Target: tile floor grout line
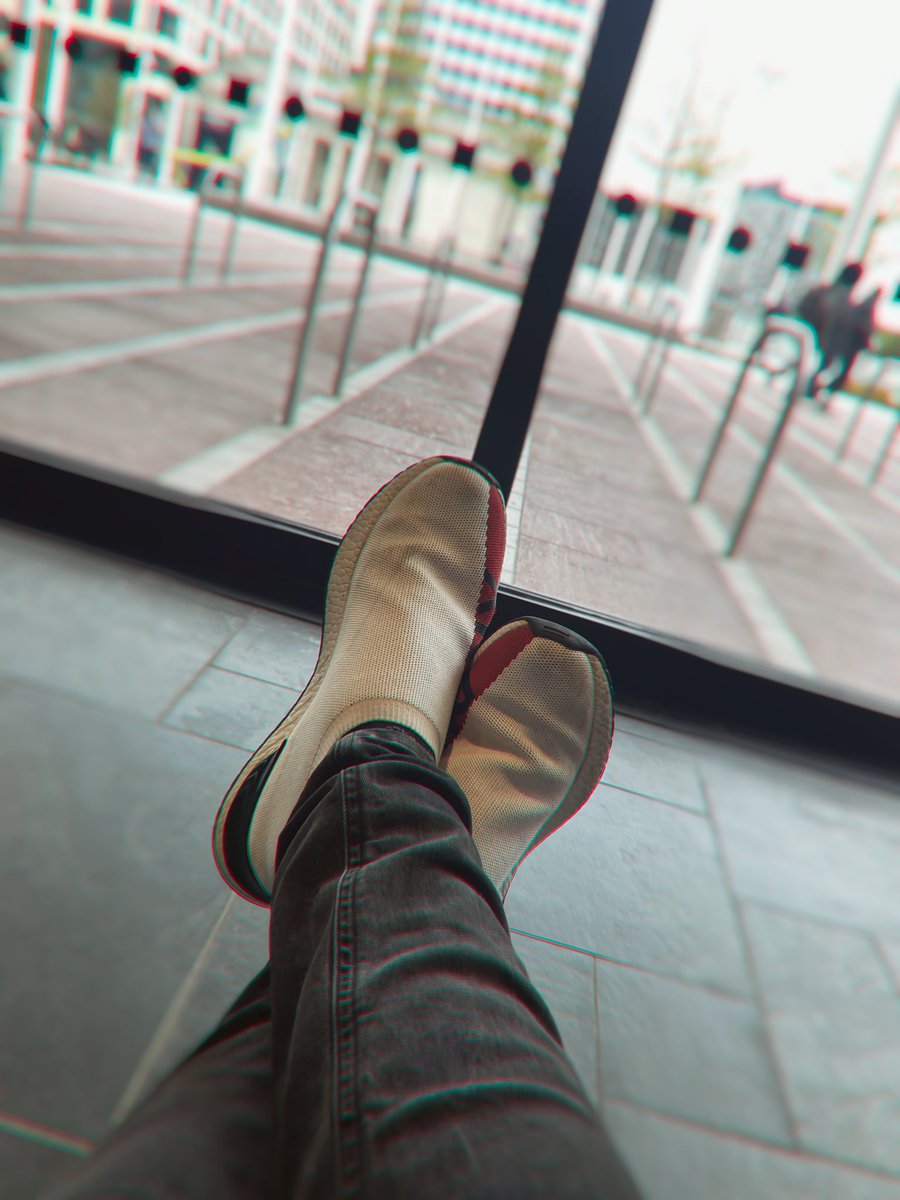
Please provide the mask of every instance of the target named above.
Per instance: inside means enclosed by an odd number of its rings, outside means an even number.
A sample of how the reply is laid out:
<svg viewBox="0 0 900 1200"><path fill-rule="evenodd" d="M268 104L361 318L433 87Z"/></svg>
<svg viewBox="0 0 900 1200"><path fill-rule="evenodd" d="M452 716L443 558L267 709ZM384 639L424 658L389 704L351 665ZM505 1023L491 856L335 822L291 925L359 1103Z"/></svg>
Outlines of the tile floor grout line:
<svg viewBox="0 0 900 1200"><path fill-rule="evenodd" d="M866 936L871 936L877 939L880 935L873 932L869 926L855 924L845 921L821 916L797 909L788 908L776 902L754 897L748 897L741 900L743 907L758 908L768 913L772 913L816 925L829 930Z"/></svg>
<svg viewBox="0 0 900 1200"><path fill-rule="evenodd" d="M230 667L223 666L212 660L204 670L215 670L222 673L264 684L268 686L298 694L298 689L289 684L284 684L256 675L250 674L246 671L240 671Z"/></svg>
<svg viewBox="0 0 900 1200"><path fill-rule="evenodd" d="M605 954L580 947L545 936L510 926L510 932L522 937L587 957L597 962L604 963L656 979L701 991L717 998L748 1004L752 998L749 993L736 991L723 987L681 977L637 963L615 958Z"/></svg>
<svg viewBox="0 0 900 1200"><path fill-rule="evenodd" d="M636 1113L649 1115L662 1121L706 1134L714 1138L767 1152L796 1161L841 1169L880 1181L895 1183L900 1175L868 1166L857 1161L825 1155L820 1151L810 1151L800 1146L787 1146L782 1143L767 1141L755 1136L708 1125L694 1119L676 1115L620 1096L609 1096L608 1100L611 1105L629 1109Z"/></svg>
<svg viewBox="0 0 900 1200"><path fill-rule="evenodd" d="M246 627L252 613L238 617L241 623L235 631L227 637L213 650L200 667L193 673L187 683L177 691L173 699L167 702L151 719L152 723L160 727L175 728L165 725L165 720L172 710L195 684L204 673L214 665L214 661L223 651Z"/></svg>
<svg viewBox="0 0 900 1200"><path fill-rule="evenodd" d="M800 1122L791 1102L787 1077L778 1054L769 1019L770 1015L765 992L760 976L741 901L738 894L728 858L714 803L701 769L701 786L707 806L711 831L714 839L721 872L740 939L746 968L751 984L771 1067L781 1100L791 1137L798 1148L802 1147L800 1132Z"/></svg>
<svg viewBox="0 0 900 1200"><path fill-rule="evenodd" d="M195 983L210 957L214 943L224 924L236 899L235 893L229 893L222 910L191 967L166 1010L110 1116L110 1125L117 1126L126 1117L140 1096L151 1076L165 1044L186 1007Z"/></svg>
<svg viewBox="0 0 900 1200"><path fill-rule="evenodd" d="M595 1044L594 1081L599 1102L601 1103L604 1094L603 1083L603 1054L601 1030L601 1013L599 979L599 972L596 958L591 965L593 988L594 1034Z"/></svg>
<svg viewBox="0 0 900 1200"><path fill-rule="evenodd" d="M817 671L802 642L775 604L750 564L745 561L723 560L718 551L724 537L724 527L708 505L699 506L687 504L686 513L701 546L706 548L706 559L718 573L756 640L765 659L773 664L807 677L817 677ZM640 418L633 403L630 381L610 349L593 330L589 331L579 324L584 339L610 373L638 433L649 448L676 498L684 502L689 489L689 481L683 464L668 439L653 418Z"/></svg>

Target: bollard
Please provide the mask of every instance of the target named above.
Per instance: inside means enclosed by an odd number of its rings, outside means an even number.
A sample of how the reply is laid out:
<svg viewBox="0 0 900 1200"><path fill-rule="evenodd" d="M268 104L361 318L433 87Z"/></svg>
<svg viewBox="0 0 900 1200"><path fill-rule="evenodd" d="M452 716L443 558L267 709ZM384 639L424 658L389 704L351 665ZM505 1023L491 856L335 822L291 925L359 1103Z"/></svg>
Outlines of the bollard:
<svg viewBox="0 0 900 1200"><path fill-rule="evenodd" d="M440 320L449 274L452 266L452 262L455 249L455 237L450 236L446 241L445 251L437 279L436 288L436 300L433 305L432 316L427 335L430 340L433 336L434 331Z"/></svg>
<svg viewBox="0 0 900 1200"><path fill-rule="evenodd" d="M662 305L659 319L639 368L635 383L635 400L642 415L647 415L658 386L661 375L671 353L680 314L680 304L673 298L667 298ZM655 360L652 372L648 375L649 364L655 355ZM647 378L646 386L642 386L645 378Z"/></svg>
<svg viewBox="0 0 900 1200"><path fill-rule="evenodd" d="M357 205L366 209L369 213L369 226L366 239L363 264L355 292L350 316L333 388L333 394L340 398L343 393L346 377L357 332L363 298L366 287L374 250L378 213L378 202L373 206L364 201L356 201Z"/></svg>
<svg viewBox="0 0 900 1200"><path fill-rule="evenodd" d="M427 319L430 311L434 306L434 296L442 278L445 286L455 242L453 236L447 236L440 241L431 262L411 344L412 349L419 349L426 337ZM431 324L432 331L437 320Z"/></svg>
<svg viewBox="0 0 900 1200"><path fill-rule="evenodd" d="M322 237L320 251L306 306L306 318L301 325L281 420L282 425L291 425L296 419L300 402L302 385L311 348L317 312L324 286L327 265L333 244L337 237L345 209L351 198L341 193L331 212ZM354 202L368 208L377 214L379 201L369 195L358 195Z"/></svg>
<svg viewBox="0 0 900 1200"><path fill-rule="evenodd" d="M232 179L235 190L235 199L232 211L232 222L229 228L219 269L219 278L224 280L229 276L232 268L237 232L237 223L242 211L242 197L244 178L244 169L236 166L221 165L214 173L208 170L198 190L197 201L189 229L181 271L181 283L188 284L193 277L198 249L203 210L207 205L207 198L211 189L210 179L220 180L224 177Z"/></svg>
<svg viewBox="0 0 900 1200"><path fill-rule="evenodd" d="M900 413L895 409L893 413L893 420L880 449L873 462L865 479L865 486L870 487L879 481L889 462L893 446L900 428Z"/></svg>
<svg viewBox="0 0 900 1200"><path fill-rule="evenodd" d="M853 439L865 413L866 402L874 397L889 365L889 360L884 357L879 364L864 393L855 398L856 406L833 452L832 461L836 463L842 460Z"/></svg>
<svg viewBox="0 0 900 1200"><path fill-rule="evenodd" d="M191 281L194 269L200 228L203 204L203 193L201 187L192 216L181 269L181 282L185 285Z"/></svg>
<svg viewBox="0 0 900 1200"><path fill-rule="evenodd" d="M47 130L49 126L45 118L35 110L31 110L26 119L32 127L35 121L39 122L41 127L39 137L33 153L27 155L25 165L25 178L22 202L18 222L20 231L30 229L33 220L36 203L37 169L40 164L40 159Z"/></svg>
<svg viewBox="0 0 900 1200"><path fill-rule="evenodd" d="M221 281L226 281L231 278L239 228L239 220L242 213L242 195L240 191L236 191L234 198L231 222L228 229L219 271L219 277Z"/></svg>
<svg viewBox="0 0 900 1200"><path fill-rule="evenodd" d="M788 369L793 370L793 380L785 396L779 415L722 552L726 558L733 554L742 536L777 449L786 430L789 416L794 406L804 391L814 350L814 344L811 331L805 323L778 315L772 315L767 319L763 329L744 362L701 466L696 484L690 499L693 504L699 500L735 409L747 376L768 339L774 335L786 335L792 338L797 350L796 360Z"/></svg>

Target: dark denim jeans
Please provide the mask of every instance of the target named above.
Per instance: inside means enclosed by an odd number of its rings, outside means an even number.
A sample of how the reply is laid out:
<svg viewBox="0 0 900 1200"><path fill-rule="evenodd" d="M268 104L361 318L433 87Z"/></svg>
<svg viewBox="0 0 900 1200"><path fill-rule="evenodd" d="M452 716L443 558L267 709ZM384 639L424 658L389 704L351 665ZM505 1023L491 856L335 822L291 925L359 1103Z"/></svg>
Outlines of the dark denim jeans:
<svg viewBox="0 0 900 1200"><path fill-rule="evenodd" d="M467 798L414 734L393 725L369 725L342 738L311 779L281 838L270 926L270 966L248 987L209 1039L132 1114L59 1195L67 1198L172 1197L248 1200L266 1197L500 1198L508 1200L598 1197L631 1200L638 1196L562 1051L555 1022L512 948L500 896L484 872L472 841Z"/></svg>

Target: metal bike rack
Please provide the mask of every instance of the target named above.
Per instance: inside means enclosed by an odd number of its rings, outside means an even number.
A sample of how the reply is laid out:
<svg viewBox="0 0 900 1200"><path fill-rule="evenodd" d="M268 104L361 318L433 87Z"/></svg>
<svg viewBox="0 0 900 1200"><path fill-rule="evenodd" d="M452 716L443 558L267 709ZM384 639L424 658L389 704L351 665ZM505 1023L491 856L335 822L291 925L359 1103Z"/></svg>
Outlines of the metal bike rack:
<svg viewBox="0 0 900 1200"><path fill-rule="evenodd" d="M24 180L16 228L23 230L29 228L33 219L36 198L37 170L49 124L44 116L34 108L15 108L0 101L0 119L14 119L26 121L29 142L34 128L39 126L40 132L34 151L26 154L24 158ZM2 187L2 176L5 171L5 165L0 162L0 187Z"/></svg>
<svg viewBox="0 0 900 1200"><path fill-rule="evenodd" d="M744 530L759 492L787 426L788 417L794 405L805 391L815 353L815 344L810 327L804 322L779 315L772 315L767 318L763 330L743 364L704 459L691 499L693 504L699 500L734 412L748 374L754 365L759 365L759 355L772 336L790 337L796 347L796 359L787 367L793 374L793 379L783 399L781 409L746 496L723 550L723 555L727 557L733 553Z"/></svg>
<svg viewBox="0 0 900 1200"><path fill-rule="evenodd" d="M865 478L865 486L870 487L880 480L882 474L888 465L893 447L900 429L900 412L896 409L892 409L893 420L881 447L875 457Z"/></svg>
<svg viewBox="0 0 900 1200"><path fill-rule="evenodd" d="M874 375L868 384L864 393L855 398L855 408L833 452L832 462L841 462L855 436L864 415L867 401L873 399L882 380L889 366L889 360L885 358L881 360Z"/></svg>
<svg viewBox="0 0 900 1200"><path fill-rule="evenodd" d="M306 306L306 316L301 326L281 421L287 427L295 422L299 408L302 387L313 339L318 308L321 300L328 261L348 204L362 207L372 214L366 242L365 257L361 274L357 287L335 383L335 395L343 385L353 340L355 336L361 304L373 252L380 200L367 194L351 196L342 193L332 210L322 236L320 250Z"/></svg>
<svg viewBox="0 0 900 1200"><path fill-rule="evenodd" d="M641 414L645 416L648 412L673 345L681 311L681 304L674 297L667 297L662 300L659 316L638 369L634 382L634 398Z"/></svg>
<svg viewBox="0 0 900 1200"><path fill-rule="evenodd" d="M446 235L439 243L431 262L411 344L413 349L419 349L426 338L430 339L438 322L455 248L455 235Z"/></svg>
<svg viewBox="0 0 900 1200"><path fill-rule="evenodd" d="M225 165L208 171L201 184L187 238L180 279L185 285L191 281L195 267L203 210L207 205L207 200L212 190L212 182L227 178L232 179L235 196L231 209L232 219L229 227L219 268L219 279L223 280L229 277L232 269L239 219L242 214L243 200L244 168Z"/></svg>
<svg viewBox="0 0 900 1200"><path fill-rule="evenodd" d="M352 308L345 335L341 354L333 388L333 393L337 398L342 396L353 347L356 338L363 300L368 280L375 244L377 224L381 201L378 197L361 195L352 202L355 207L363 209L370 216L366 236L363 264L354 295Z"/></svg>

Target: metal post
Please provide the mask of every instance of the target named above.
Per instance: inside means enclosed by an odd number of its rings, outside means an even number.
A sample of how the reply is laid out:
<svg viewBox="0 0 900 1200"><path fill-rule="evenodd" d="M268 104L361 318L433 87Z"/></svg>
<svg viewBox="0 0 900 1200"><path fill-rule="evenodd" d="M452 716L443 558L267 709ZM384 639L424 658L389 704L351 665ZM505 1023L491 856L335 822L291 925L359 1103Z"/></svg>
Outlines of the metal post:
<svg viewBox="0 0 900 1200"><path fill-rule="evenodd" d="M640 367L635 387L635 398L640 407L641 415L647 415L663 370L671 351L680 313L680 307L674 299L670 298L663 302L659 319ZM655 363L646 385L642 387L651 359L655 354Z"/></svg>
<svg viewBox="0 0 900 1200"><path fill-rule="evenodd" d="M445 250L435 283L435 298L432 305L431 316L427 333L429 340L433 337L434 331L439 322L455 247L455 239L452 235L445 241Z"/></svg>
<svg viewBox="0 0 900 1200"><path fill-rule="evenodd" d="M232 176L235 185L231 220L226 237L219 273L220 279L224 281L230 278L235 254L240 220L243 214L243 196L245 176L242 172L237 172Z"/></svg>
<svg viewBox="0 0 900 1200"><path fill-rule="evenodd" d="M363 265L358 281L333 389L333 394L337 397L342 397L346 377L357 332L363 299L373 256L380 202L376 200L374 204L366 200L357 199L356 204L369 212L370 222L366 240Z"/></svg>
<svg viewBox="0 0 900 1200"><path fill-rule="evenodd" d="M436 275L441 261L445 239L440 242L431 260L421 303L419 309L411 345L413 349L418 349L424 339L424 335L427 313L431 305Z"/></svg>
<svg viewBox="0 0 900 1200"><path fill-rule="evenodd" d="M31 141L30 132L35 121L41 124L40 136L31 153L25 155L25 176L22 201L19 218L19 230L26 230L31 227L36 201L37 172L47 127L46 121L34 110L23 115L26 125L28 141Z"/></svg>
<svg viewBox="0 0 900 1200"><path fill-rule="evenodd" d="M883 358L876 369L875 373L864 392L856 398L856 408L847 423L842 435L833 452L832 461L839 462L843 457L855 435L864 415L866 407L866 401L875 398L878 387L887 370L889 363L888 358Z"/></svg>
<svg viewBox="0 0 900 1200"><path fill-rule="evenodd" d="M185 284L189 283L193 274L197 250L204 198L204 191L201 185L190 224L181 271L181 282Z"/></svg>
<svg viewBox="0 0 900 1200"><path fill-rule="evenodd" d="M900 413L893 409L893 422L881 447L873 462L865 480L865 486L870 487L879 481L880 477L888 463L893 445L900 427Z"/></svg>
<svg viewBox="0 0 900 1200"><path fill-rule="evenodd" d="M305 319L301 325L281 422L284 426L295 422L300 401L301 389L312 341L316 314L324 284L327 263L347 201L346 195L342 193L333 208L322 238L319 257L307 301Z"/></svg>
<svg viewBox="0 0 900 1200"><path fill-rule="evenodd" d="M702 463L695 486L690 498L691 503L695 503L699 500L740 395L744 381L765 338L764 332L757 340L743 365L726 403L721 419Z"/></svg>
<svg viewBox="0 0 900 1200"><path fill-rule="evenodd" d="M834 463L840 462L853 439L865 413L866 403L866 396L854 397L855 407L833 452L832 459Z"/></svg>
<svg viewBox="0 0 900 1200"><path fill-rule="evenodd" d="M802 383L799 359L794 383L785 396L779 416L754 476L743 505L739 513L723 551L724 557L731 557L744 530L775 453L786 429L789 416L802 391Z"/></svg>
<svg viewBox="0 0 900 1200"><path fill-rule="evenodd" d="M750 369L755 364L760 351L772 335L790 336L797 347L797 358L789 369L793 369L795 376L788 394L791 399L776 428L776 442L791 405L802 394L808 373L808 365L815 352L812 331L804 322L777 314L772 314L767 319L763 329L747 356L727 401L721 418L700 469L690 500L693 504L699 500ZM752 492L744 511L748 511L756 492ZM740 532L739 528L732 541L732 548ZM768 449L764 466L772 456ZM754 485L757 489L761 480Z"/></svg>

